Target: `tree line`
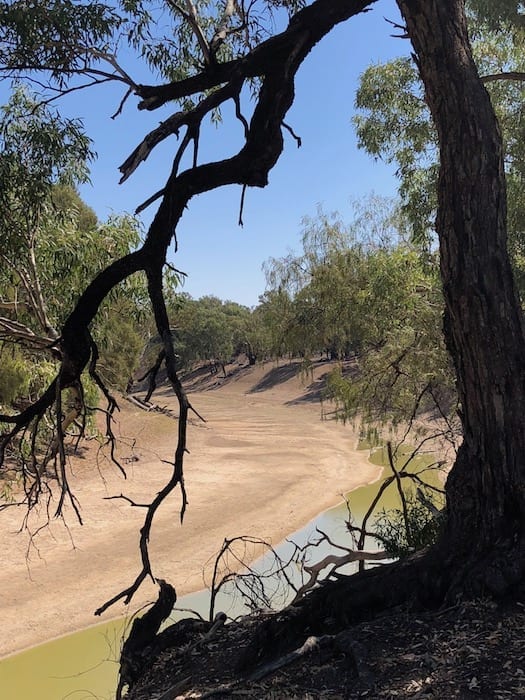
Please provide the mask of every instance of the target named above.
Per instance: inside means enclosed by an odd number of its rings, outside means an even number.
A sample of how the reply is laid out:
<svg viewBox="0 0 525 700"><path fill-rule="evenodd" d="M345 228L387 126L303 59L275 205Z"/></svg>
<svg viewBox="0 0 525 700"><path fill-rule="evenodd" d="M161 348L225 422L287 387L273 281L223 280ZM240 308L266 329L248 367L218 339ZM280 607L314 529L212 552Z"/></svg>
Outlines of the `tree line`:
<svg viewBox="0 0 525 700"><path fill-rule="evenodd" d="M302 250L263 263L268 286L254 309L209 295L195 300L183 291L183 277L169 270L165 274L168 314L179 370L186 371L197 362L206 362L212 371L225 371L225 365L243 352L251 363L292 357L355 360L359 370L349 381L342 371L332 373L327 394L337 402L339 415L345 418L358 412L367 420L384 422L406 420L418 408L437 401L443 410L453 410L454 373L442 340L441 319L443 303L433 220L437 205L437 136L423 94L422 83L410 58L369 67L360 78L354 123L360 146L373 157L395 163L400 192L397 200L372 195L354 204L352 221L344 222L337 213L318 212L302 221ZM78 195L75 188L88 179L92 148L78 121L65 119L38 101L28 90L16 85L8 104L2 108L1 136L2 218L0 224L3 252L0 329L2 361L0 368L0 403L19 407L36 396L55 371L54 345L69 304L74 303L86 281L116 255L128 254L138 246L142 233L138 220L130 215L114 215L102 223ZM516 80L497 80L511 65L520 68L522 27L515 22L470 8L474 55L489 90L503 130L508 196L509 248L521 298L525 279L523 174L525 164L521 83ZM98 370L107 385L123 390L145 369L163 344L148 308L146 280L137 274L112 291L93 324L100 355ZM88 381L92 404L97 394Z"/></svg>

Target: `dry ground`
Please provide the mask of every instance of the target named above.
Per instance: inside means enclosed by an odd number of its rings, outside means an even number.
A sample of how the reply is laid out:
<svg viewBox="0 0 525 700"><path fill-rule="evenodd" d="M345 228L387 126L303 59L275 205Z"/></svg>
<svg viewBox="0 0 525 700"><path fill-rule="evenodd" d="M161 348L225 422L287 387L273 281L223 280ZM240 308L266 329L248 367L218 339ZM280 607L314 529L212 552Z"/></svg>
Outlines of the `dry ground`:
<svg viewBox="0 0 525 700"><path fill-rule="evenodd" d="M358 624L336 635L317 638L310 651L279 668L268 671L270 664L285 655L246 663L247 649L252 649L252 641L261 620L255 616L218 629L210 639L199 630L187 639L180 639L158 656L154 664L149 664L140 684L133 689L129 700L188 700L192 698L212 698L263 700L351 700L361 698L381 700L434 698L438 700L460 699L509 700L525 696L525 598L496 602L487 600L462 602L446 609L430 611L407 607L387 611L376 619ZM239 659L244 663L239 670Z"/></svg>
<svg viewBox="0 0 525 700"><path fill-rule="evenodd" d="M395 610L373 621L356 625L333 640L321 640L321 644L307 655L259 679L253 679L235 672L235 665L252 635L258 620L246 618L242 624L225 626L212 640L165 651L131 694L130 700L185 700L200 698L267 700L399 700L403 699L466 700L516 700L525 696L525 606L515 601L497 605L488 601L475 601L435 612Z"/></svg>
<svg viewBox="0 0 525 700"><path fill-rule="evenodd" d="M224 379L201 371L190 382L191 403L206 420L206 424L191 416L185 478L190 503L182 527L179 518L180 494L176 494L159 512L151 537L151 551L155 575L172 581L180 595L203 587L203 565L218 551L225 537L243 534L257 535L276 543L309 521L316 514L340 501L340 494L378 478L380 470L368 462L366 453L356 451L356 436L350 427L320 419L319 389L328 366L320 362L306 382L297 375L298 364L228 367L232 375ZM161 461L171 459L176 439L176 420L166 415L145 412L122 399L115 425L119 454L128 475L125 480L95 440L86 443L70 463L72 487L80 503L84 523L81 528L69 510L65 523L52 519L54 503L50 506L51 521L42 530L38 528L48 520L45 509L31 515L28 532L19 532L24 514L22 509L11 508L0 513L0 530L3 546L0 574L0 657L101 621L92 614L99 605L130 584L139 570L138 533L144 512L120 500L104 500L120 493L144 503L164 485L170 467ZM154 401L176 411L176 403L168 389L161 389ZM135 608L156 595L156 589L145 585L131 605ZM130 612L118 603L105 614L105 620Z"/></svg>

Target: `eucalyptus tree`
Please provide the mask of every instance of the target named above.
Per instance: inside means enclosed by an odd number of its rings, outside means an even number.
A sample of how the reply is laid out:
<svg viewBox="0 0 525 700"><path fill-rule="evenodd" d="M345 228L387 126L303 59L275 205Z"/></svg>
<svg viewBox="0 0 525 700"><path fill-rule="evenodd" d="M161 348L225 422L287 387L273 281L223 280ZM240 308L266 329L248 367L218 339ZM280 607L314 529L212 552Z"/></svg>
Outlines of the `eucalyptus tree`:
<svg viewBox="0 0 525 700"><path fill-rule="evenodd" d="M404 211L410 221L414 238L432 245L437 199L438 168L439 164L438 137L424 94L424 87L414 63L410 58L401 58L382 64L373 64L362 74L355 102L358 111L353 120L357 133L359 145L374 157L395 164ZM503 135L508 198L508 229L512 256L521 281L523 275L523 252L525 228L524 171L525 165L524 114L523 110L525 65L525 26L514 2L488 3L472 0L468 4L470 22L469 27L476 64L491 97Z"/></svg>
<svg viewBox="0 0 525 700"><path fill-rule="evenodd" d="M427 286L436 287L430 280L433 266L430 260L420 256L418 250L406 240L403 219L399 215L397 203L390 199L373 195L355 204L353 221L345 225L336 213L328 216L320 209L316 218L307 217L303 221L302 250L279 259L269 259L264 266L269 287L277 299L281 299L281 315L274 315L273 320L282 326L284 317L289 314L282 331L289 351L310 356L317 353L325 353L333 359L364 353L383 346L387 335L397 325L403 325L410 306L411 292L417 288L423 289L422 282L428 267Z"/></svg>
<svg viewBox="0 0 525 700"><path fill-rule="evenodd" d="M0 332L2 367L0 374L0 400L5 410L35 400L52 378L60 358L59 329L67 314L67 299L72 305L82 292L85 282L115 256L126 252L139 243L138 223L131 216L113 216L104 224L99 224L95 213L84 204L74 188L87 179L91 145L78 120L65 120L50 108L40 104L21 86L17 86L8 102L2 109L0 124L0 190L1 194L0 219ZM111 385L126 385L130 370L138 355L141 339L135 328L128 326L126 337L115 345L115 336L124 327L113 328L111 341L107 331L117 318L116 303L128 318L138 318L140 287L128 285L125 294L115 295L105 302L94 329L101 358L99 370ZM60 423L63 432L80 417L83 398L82 388L78 384L71 387L64 405L64 418ZM43 451L43 463L47 466L54 458L59 445L56 439L51 438L49 449ZM96 404L96 393L91 383L87 402ZM36 425L28 432L28 438L36 443Z"/></svg>
<svg viewBox="0 0 525 700"><path fill-rule="evenodd" d="M316 0L304 8L298 3L209 3L201 11L196 5L128 0L110 5L65 0L49 3L18 1L0 3L0 63L6 76L38 72L58 92L101 81L116 81L123 86L122 100L136 98L139 109L150 111L171 103L172 113L146 135L121 166L122 180L127 179L167 136L181 135L169 178L148 196L143 206L159 203L142 247L114 261L92 280L61 327L59 344L62 360L59 372L37 401L15 416L1 416L10 426L3 438L4 446L49 409L60 415L60 392L77 383L88 363L96 371L96 355L89 328L108 292L139 270L146 273L149 295L163 348L155 367L163 362L180 402L180 422L171 478L147 508L141 539L142 568L134 582L100 608L99 612L120 598L129 601L146 576L153 575L147 547L151 523L160 502L179 485L182 491L182 514L186 506L183 471L189 404L176 373L176 360L163 291L163 267L180 218L191 197L221 186L263 187L283 148L286 113L294 101L294 76L305 57L334 26L373 6L373 1ZM372 606L402 601L422 588L434 603L465 589L503 594L524 580L523 521L525 517L525 433L523 429L525 373L523 321L506 248L506 198L502 140L491 103L473 60L462 0L398 0L437 133L440 158L436 230L440 245L445 314L445 338L456 371L464 440L447 484L447 523L437 547L422 556L312 591L294 617L295 631L322 629L326 620L348 620ZM239 151L217 162L200 161L199 140L203 120L231 100L245 139ZM134 79L124 62L130 48L166 82L146 85ZM252 87L253 109L246 117L246 85ZM62 493L68 494L62 468ZM187 168L183 157L188 151L191 157Z"/></svg>
<svg viewBox="0 0 525 700"><path fill-rule="evenodd" d="M225 366L234 356L244 352L248 336L249 321L251 314L248 308L231 301L224 302L213 296L205 296L195 300L184 294L178 294L169 308L175 350L178 357L178 368L187 369L199 361L208 361L213 371L218 363L225 372Z"/></svg>

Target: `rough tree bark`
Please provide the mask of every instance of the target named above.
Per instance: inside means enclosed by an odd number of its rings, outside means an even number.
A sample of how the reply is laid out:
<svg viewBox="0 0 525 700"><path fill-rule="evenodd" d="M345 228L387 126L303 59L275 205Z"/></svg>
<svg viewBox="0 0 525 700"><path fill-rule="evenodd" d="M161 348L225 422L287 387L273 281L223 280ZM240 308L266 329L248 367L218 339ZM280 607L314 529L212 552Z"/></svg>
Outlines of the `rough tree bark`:
<svg viewBox="0 0 525 700"><path fill-rule="evenodd" d="M471 55L463 0L397 0L416 54L415 59L425 86L426 99L438 132L440 148L439 208L436 226L440 241L441 269L445 302L444 333L456 370L464 439L447 484L447 524L438 552L447 570L452 571L451 589L464 588L501 594L520 581L525 571L524 525L525 521L525 370L523 318L506 247L506 190L500 131L487 93L479 77Z"/></svg>
<svg viewBox="0 0 525 700"><path fill-rule="evenodd" d="M441 253L441 270L445 299L444 334L456 368L464 440L447 482L447 519L437 546L394 564L323 584L296 604L263 625L241 661L241 667L261 657L293 646L306 635L332 633L387 607L413 601L436 606L461 594L502 596L514 592L523 582L525 571L524 527L525 523L525 371L523 318L506 247L506 195L501 136L490 100L472 60L463 0L397 0L406 24L439 138L441 160L437 224Z"/></svg>

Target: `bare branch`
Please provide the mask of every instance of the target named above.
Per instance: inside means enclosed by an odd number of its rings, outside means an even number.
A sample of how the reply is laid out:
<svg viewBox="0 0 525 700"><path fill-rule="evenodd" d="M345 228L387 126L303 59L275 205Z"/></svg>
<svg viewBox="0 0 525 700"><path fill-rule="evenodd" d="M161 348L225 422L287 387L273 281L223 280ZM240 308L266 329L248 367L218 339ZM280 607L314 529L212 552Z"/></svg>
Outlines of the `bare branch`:
<svg viewBox="0 0 525 700"><path fill-rule="evenodd" d="M126 181L142 162L146 160L153 149L170 135L178 135L179 129L183 126L188 126L188 135L193 129L193 134L197 133L203 118L210 112L218 107L227 100L233 98L240 93L242 82L235 81L216 91L201 101L198 106L189 112L177 112L159 125L156 129L150 132L133 152L119 168L122 174L120 184ZM179 162L192 136L191 134L184 142L184 148L180 149L178 155Z"/></svg>
<svg viewBox="0 0 525 700"><path fill-rule="evenodd" d="M163 188L152 195L135 209L135 214L137 215L143 211L153 203L165 195L166 190Z"/></svg>
<svg viewBox="0 0 525 700"><path fill-rule="evenodd" d="M112 496L104 497L104 500L123 500L133 507L144 508L149 508L150 504L148 503L138 503L126 496L122 494Z"/></svg>
<svg viewBox="0 0 525 700"><path fill-rule="evenodd" d="M118 107L116 111L111 117L112 120L116 119L116 117L120 115L122 112L124 105L127 100L133 93L133 89L130 87L127 91L124 96L120 102Z"/></svg>
<svg viewBox="0 0 525 700"><path fill-rule="evenodd" d="M394 462L394 458L392 450L392 444L389 440L387 443L387 452L389 465L394 475L395 480L402 506L403 517L404 521L407 540L409 546L412 546L412 537L409 517L405 494L401 484L400 476Z"/></svg>
<svg viewBox="0 0 525 700"><path fill-rule="evenodd" d="M297 147L300 148L302 144L302 140L287 123L283 122L282 126L287 130L296 141L297 143Z"/></svg>
<svg viewBox="0 0 525 700"><path fill-rule="evenodd" d="M48 336L37 335L27 326L15 320L4 317L0 317L0 339L18 343L30 349L37 350L42 350L52 352L56 345L56 338Z"/></svg>
<svg viewBox="0 0 525 700"><path fill-rule="evenodd" d="M246 185L245 184L242 188L241 194L241 198L239 210L238 225L243 228L243 214L245 198L246 189Z"/></svg>
<svg viewBox="0 0 525 700"><path fill-rule="evenodd" d="M482 82L485 83L497 81L501 80L508 81L514 81L521 82L525 81L525 72L511 71L507 72L500 72L498 73L485 75L480 77Z"/></svg>
<svg viewBox="0 0 525 700"><path fill-rule="evenodd" d="M304 596L307 591L314 587L318 579L321 572L328 566L332 567L327 577L329 577L338 569L352 562L359 561L378 561L391 559L393 556L384 550L372 552L360 550L349 550L346 554L338 556L336 555L328 555L314 565L304 567L305 571L310 574L310 578L297 592L291 603L291 606Z"/></svg>

